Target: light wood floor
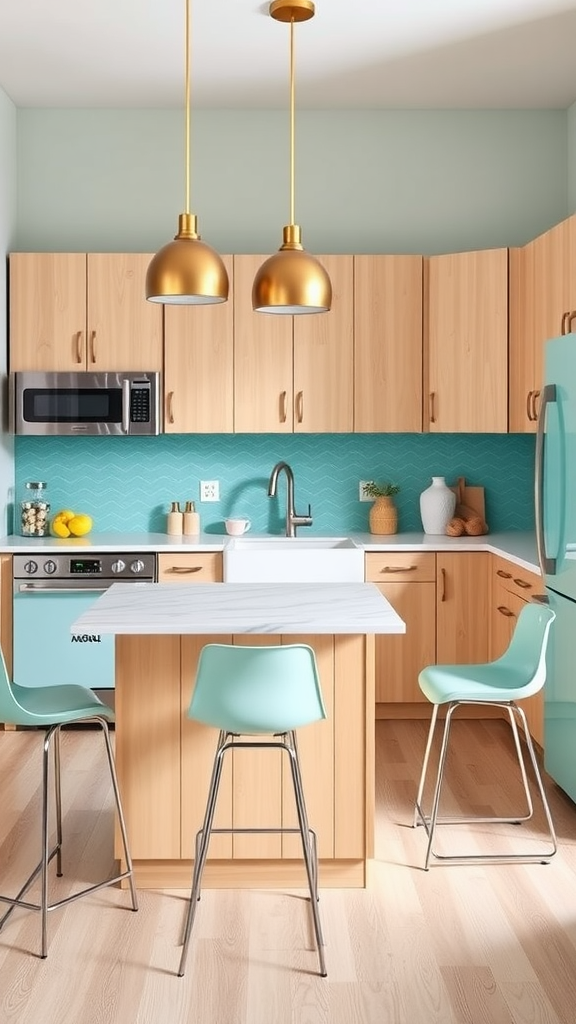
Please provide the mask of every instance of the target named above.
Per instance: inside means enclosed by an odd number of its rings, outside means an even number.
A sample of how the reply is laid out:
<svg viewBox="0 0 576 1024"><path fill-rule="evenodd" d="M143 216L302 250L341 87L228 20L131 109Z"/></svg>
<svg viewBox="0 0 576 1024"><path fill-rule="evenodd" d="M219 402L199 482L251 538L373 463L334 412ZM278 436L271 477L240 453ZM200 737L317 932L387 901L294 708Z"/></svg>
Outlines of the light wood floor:
<svg viewBox="0 0 576 1024"><path fill-rule="evenodd" d="M574 1024L576 1020L576 807L550 782L548 788L561 848L550 865L435 866L427 873L421 870L425 836L421 829L411 829L413 799L425 740L426 722L377 722L377 821L376 856L369 890L323 890L321 900L329 978L319 979L306 904L298 893L205 890L199 909L185 979L176 978L186 893L141 891L139 913L128 910L128 893L111 888L49 915L49 956L44 962L37 958L39 915L17 910L0 933L0 1024L326 1024ZM67 857L72 878L85 880L106 867L111 856L112 816L96 732L67 732L64 745ZM36 852L26 835L37 825L39 733L0 733L0 870L2 892L13 891ZM519 794L511 778L513 765L504 722L455 722L454 753L458 766L450 794L456 808L467 800L483 810ZM521 839L519 827L501 827L506 848L513 849ZM491 839L484 825L470 837L475 849ZM538 837L539 817L529 840Z"/></svg>

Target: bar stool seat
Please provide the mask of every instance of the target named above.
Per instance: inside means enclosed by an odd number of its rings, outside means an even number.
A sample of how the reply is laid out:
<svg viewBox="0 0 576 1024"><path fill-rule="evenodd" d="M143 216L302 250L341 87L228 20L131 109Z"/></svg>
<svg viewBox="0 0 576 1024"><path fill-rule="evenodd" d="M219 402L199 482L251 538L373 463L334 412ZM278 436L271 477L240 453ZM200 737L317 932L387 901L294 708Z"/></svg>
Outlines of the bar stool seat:
<svg viewBox="0 0 576 1024"><path fill-rule="evenodd" d="M100 700L90 689L77 684L25 687L10 680L3 655L0 650L0 720L19 726L40 728L45 730L43 745L41 831L40 832L41 856L39 863L15 896L0 895L0 903L8 904L9 908L0 919L0 930L16 907L39 911L41 916L41 958L46 958L48 949L47 928L47 913L107 886L114 885L124 879L129 879L132 909L136 911L138 907L131 860L108 726L108 722L114 718L114 711ZM48 889L48 866L56 856L56 875L62 876L62 847L63 841L62 818L60 741L60 729L63 724L93 722L102 730L121 833L126 869L111 877L86 887L63 899L50 903ZM56 816L56 843L50 851L49 843L49 820L48 801L50 753L51 747L53 751ZM31 885L40 874L40 903L33 903L23 898Z"/></svg>
<svg viewBox="0 0 576 1024"><path fill-rule="evenodd" d="M219 732L203 824L196 836L194 868L178 975L183 976L195 913L201 892L201 881L211 834L217 832L300 833L310 895L310 905L319 958L320 975L326 977L324 945L318 906L318 871L316 835L309 826L304 797L295 729L326 718L315 655L309 646L301 644L274 646L238 646L223 644L207 644L200 653L194 690L187 714L190 718L217 728ZM269 747L285 751L288 755L297 809L298 828L212 828L224 756L229 750ZM257 739L264 734L274 738ZM242 741L241 736L251 737Z"/></svg>
<svg viewBox="0 0 576 1024"><path fill-rule="evenodd" d="M428 838L424 867L428 870L431 856L444 863L535 862L548 862L557 849L553 823L525 714L517 701L535 694L543 687L546 677L546 652L550 629L556 613L548 607L538 603L524 605L519 615L509 647L500 658L489 663L468 665L433 665L422 669L418 680L421 692L434 705L414 811L414 826L424 825ZM501 707L509 718L526 801L526 809L519 815L500 817L440 817L439 812L452 718L458 708L467 705ZM519 823L528 821L533 815L533 803L517 723L521 723L538 793L541 800L549 831L549 847L539 852L450 855L436 852L434 846L436 827L441 824L462 825L477 823ZM430 810L423 810L423 796L440 706L447 707L436 776Z"/></svg>

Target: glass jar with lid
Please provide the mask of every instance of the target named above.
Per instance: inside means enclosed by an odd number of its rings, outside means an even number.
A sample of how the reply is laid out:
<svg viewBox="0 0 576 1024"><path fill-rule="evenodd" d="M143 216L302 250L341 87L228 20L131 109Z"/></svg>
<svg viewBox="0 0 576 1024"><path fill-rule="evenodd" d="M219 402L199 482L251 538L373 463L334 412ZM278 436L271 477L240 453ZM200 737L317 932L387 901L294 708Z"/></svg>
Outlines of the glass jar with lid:
<svg viewBox="0 0 576 1024"><path fill-rule="evenodd" d="M47 482L39 481L25 482L23 498L20 503L20 533L24 536L36 536L41 537L49 534L49 524L50 504L48 500Z"/></svg>

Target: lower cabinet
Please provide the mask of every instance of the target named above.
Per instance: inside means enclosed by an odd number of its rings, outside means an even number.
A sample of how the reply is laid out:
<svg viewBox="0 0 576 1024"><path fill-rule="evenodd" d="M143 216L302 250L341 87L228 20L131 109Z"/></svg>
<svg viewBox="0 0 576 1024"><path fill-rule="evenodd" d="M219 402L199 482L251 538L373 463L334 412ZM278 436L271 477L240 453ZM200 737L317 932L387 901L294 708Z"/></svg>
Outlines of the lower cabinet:
<svg viewBox="0 0 576 1024"><path fill-rule="evenodd" d="M492 556L491 569L490 657L496 659L504 653L511 639L520 610L536 595L543 592L543 582L540 576L522 568L498 556ZM526 715L531 735L540 746L544 746L544 690L520 703Z"/></svg>
<svg viewBox="0 0 576 1024"><path fill-rule="evenodd" d="M436 554L429 552L399 552L366 553L365 560L365 580L378 584L379 589L406 623L406 634L376 637L376 703L418 702L423 699L418 684L418 675L421 669L436 661Z"/></svg>
<svg viewBox="0 0 576 1024"><path fill-rule="evenodd" d="M407 624L406 635L376 638L376 691L377 713L378 717L427 716L430 706L423 698L418 685L418 674L425 665L440 663L478 663L489 659L489 571L491 555L487 552L368 552L365 557L365 579L375 583Z"/></svg>

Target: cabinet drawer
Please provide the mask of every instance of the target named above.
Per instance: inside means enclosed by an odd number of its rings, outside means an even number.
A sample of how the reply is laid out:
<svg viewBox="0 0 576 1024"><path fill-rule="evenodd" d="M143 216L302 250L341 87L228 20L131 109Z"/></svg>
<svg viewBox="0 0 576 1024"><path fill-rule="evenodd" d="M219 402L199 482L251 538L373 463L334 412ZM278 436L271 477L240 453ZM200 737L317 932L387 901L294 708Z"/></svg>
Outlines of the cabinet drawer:
<svg viewBox="0 0 576 1024"><path fill-rule="evenodd" d="M492 570L494 583L526 601L530 601L534 595L543 593L545 586L540 575L525 569L503 558L494 556Z"/></svg>
<svg viewBox="0 0 576 1024"><path fill-rule="evenodd" d="M381 552L365 553L365 581L370 582L384 583L389 582L399 583L404 582L434 582L436 577L436 556L434 552L426 552L409 551L405 552Z"/></svg>
<svg viewBox="0 0 576 1024"><path fill-rule="evenodd" d="M222 582L223 576L223 561L221 552L185 552L187 553L159 554L158 559L158 582Z"/></svg>

